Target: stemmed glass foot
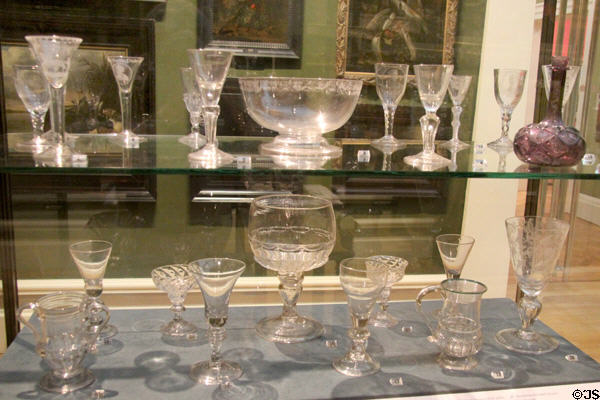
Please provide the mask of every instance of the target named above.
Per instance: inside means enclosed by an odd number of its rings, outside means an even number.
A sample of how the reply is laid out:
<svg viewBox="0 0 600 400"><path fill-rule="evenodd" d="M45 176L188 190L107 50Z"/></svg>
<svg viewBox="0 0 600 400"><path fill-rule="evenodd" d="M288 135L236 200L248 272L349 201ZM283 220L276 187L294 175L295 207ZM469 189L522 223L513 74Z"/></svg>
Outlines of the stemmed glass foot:
<svg viewBox="0 0 600 400"><path fill-rule="evenodd" d="M548 335L536 332L528 332L524 334L521 334L518 329L504 329L496 333L496 340L508 349L516 352L528 354L542 354L550 352L556 349L559 344L557 340Z"/></svg>
<svg viewBox="0 0 600 400"><path fill-rule="evenodd" d="M225 152L219 149L216 143L207 143L199 150L188 155L188 159L193 168L216 168L234 163L235 157Z"/></svg>
<svg viewBox="0 0 600 400"><path fill-rule="evenodd" d="M83 367L83 371L71 378L62 378L57 376L51 371L43 376L40 382L40 386L43 390L55 393L66 394L86 387L95 382L95 378L89 369Z"/></svg>

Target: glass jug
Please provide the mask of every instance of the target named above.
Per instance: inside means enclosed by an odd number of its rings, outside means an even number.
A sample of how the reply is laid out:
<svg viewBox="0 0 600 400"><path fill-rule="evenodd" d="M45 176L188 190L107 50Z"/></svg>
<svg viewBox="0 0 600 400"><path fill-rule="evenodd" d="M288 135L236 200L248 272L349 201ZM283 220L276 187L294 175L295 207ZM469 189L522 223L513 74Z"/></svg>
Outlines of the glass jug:
<svg viewBox="0 0 600 400"><path fill-rule="evenodd" d="M439 365L443 368L454 370L469 370L477 365L477 361L473 356L478 353L482 346L483 340L480 318L480 308L482 295L487 291L487 287L479 282L466 279L446 279L439 285L430 286L421 290L416 298L417 310L423 315L435 341L442 351L437 360ZM422 299L431 292L439 292L443 300L442 309L431 314L425 313L422 309Z"/></svg>
<svg viewBox="0 0 600 400"><path fill-rule="evenodd" d="M50 367L51 371L43 377L40 383L40 387L47 391L62 393L67 393L87 386L94 382L95 378L90 371L82 366L82 362L85 356L94 346L98 333L102 329L94 329L90 322L91 313L105 312L105 316L102 321L101 328L108 322L110 314L106 306L92 303L86 294L74 292L55 292L42 297L35 302L23 305L17 310L18 319L33 332L36 340L36 351L47 363ZM31 308L37 317L39 323L37 328L22 316L23 311Z"/></svg>

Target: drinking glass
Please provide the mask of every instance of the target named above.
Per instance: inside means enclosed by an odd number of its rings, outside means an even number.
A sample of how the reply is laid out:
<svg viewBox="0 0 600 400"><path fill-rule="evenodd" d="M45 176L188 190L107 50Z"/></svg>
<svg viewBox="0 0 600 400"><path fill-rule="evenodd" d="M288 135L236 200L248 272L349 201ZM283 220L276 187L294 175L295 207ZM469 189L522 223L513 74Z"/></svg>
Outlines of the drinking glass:
<svg viewBox="0 0 600 400"><path fill-rule="evenodd" d="M200 95L200 91L192 68L188 67L183 67L180 69L183 86L183 97L186 108L190 116L190 122L192 127L191 132L187 135L178 139L179 142L188 146L195 150L198 149L206 143L206 140L204 136L200 134L200 125L203 121L202 114L202 99Z"/></svg>
<svg viewBox="0 0 600 400"><path fill-rule="evenodd" d="M572 91L575 86L576 81L580 70L580 66L573 66L571 65L567 67L565 83L562 104L562 108L566 105L570 98ZM549 99L552 70L552 64L544 65L543 64L542 69L544 81L544 86L547 99Z"/></svg>
<svg viewBox="0 0 600 400"><path fill-rule="evenodd" d="M509 218L505 221L513 269L517 277L517 283L523 294L519 302L519 314L521 318L521 325L520 329L510 328L499 331L496 335L496 340L505 347L516 352L530 354L540 354L552 351L558 347L558 342L551 336L537 332L532 327L533 323L541 311L541 304L537 298L554 270L569 229L569 224L556 218L526 216Z"/></svg>
<svg viewBox="0 0 600 400"><path fill-rule="evenodd" d="M277 194L255 198L251 205L249 217L249 241L256 261L264 267L276 271L280 282L279 291L284 303L282 314L276 317L269 317L262 320L256 326L257 334L268 341L284 343L292 343L303 342L320 336L324 329L319 322L297 314L296 303L302 289L303 272L322 266L326 263L335 243L336 235L335 217L332 205L329 200L306 195L281 195Z"/></svg>
<svg viewBox="0 0 600 400"><path fill-rule="evenodd" d="M384 287L379 297L380 311L371 316L369 323L372 325L380 327L393 327L399 323L398 319L393 316L387 311L390 292L393 285L401 280L404 276L408 261L399 257L383 255L370 257L370 258L382 263L387 269L387 279Z"/></svg>
<svg viewBox="0 0 600 400"><path fill-rule="evenodd" d="M352 321L352 328L347 332L352 342L350 351L343 357L334 361L333 366L337 371L345 375L357 377L369 375L377 372L380 368L380 363L372 358L366 351L367 342L370 335L368 327L369 317L376 301L386 283L387 277L387 267L378 260L371 258L351 258L342 260L340 264L339 276L341 285L347 296L349 309Z"/></svg>
<svg viewBox="0 0 600 400"><path fill-rule="evenodd" d="M385 133L382 138L372 141L373 145L378 148L383 148L390 151L405 147L405 143L393 137L394 123L394 115L397 107L404 94L406 87L409 66L404 64L376 63L375 66L376 88L377 93L380 99L384 110L385 124Z"/></svg>
<svg viewBox="0 0 600 400"><path fill-rule="evenodd" d="M44 125L44 121L50 102L50 93L48 83L41 70L37 65L13 65L15 86L18 95L30 115L31 122L33 130L33 137L30 141L16 143L16 150L39 153L45 149L50 142L42 136Z"/></svg>
<svg viewBox="0 0 600 400"><path fill-rule="evenodd" d="M463 110L462 104L469 88L472 78L471 76L465 75L452 75L449 83L448 92L453 104L452 111L453 117L452 121L453 133L452 139L441 144L440 146L451 149L461 150L469 147L469 145L459 140L458 136L460 125L460 116Z"/></svg>
<svg viewBox="0 0 600 400"><path fill-rule="evenodd" d="M189 266L190 270L202 292L205 305L205 316L209 325L207 336L211 346L211 355L210 360L194 364L191 368L190 375L193 379L206 385L211 385L227 383L240 377L243 372L240 366L234 362L222 360L220 354L220 350L226 335L224 327L228 317L229 298L236 281L242 274L245 268L245 263L239 260L224 258L209 258L191 262Z"/></svg>
<svg viewBox="0 0 600 400"><path fill-rule="evenodd" d="M184 337L193 338L197 335L198 329L195 325L183 319L181 315L185 310L184 302L188 292L194 285L194 277L191 273L188 266L183 264L175 264L158 267L152 270L151 275L153 281L156 287L166 293L172 305L170 309L173 313L174 317L169 323L161 327L161 331L164 335L172 337Z"/></svg>
<svg viewBox="0 0 600 400"><path fill-rule="evenodd" d="M90 297L91 301L99 308L104 304L100 299L103 289L103 279L108 261L112 250L112 243L101 240L87 240L73 243L69 247L70 253L84 281L86 294ZM113 337L119 332L115 325L106 325L102 326L102 321L97 314L92 313L91 320L92 327L98 331L98 344L108 343L106 339Z"/></svg>
<svg viewBox="0 0 600 400"><path fill-rule="evenodd" d="M418 154L404 157L404 162L417 168L423 170L433 170L450 165L451 161L435 153L435 144L434 142L440 120L435 113L442 103L453 71L453 65L421 65L414 66L420 99L425 109L426 114L420 118L421 129L423 138L423 151Z"/></svg>
<svg viewBox="0 0 600 400"><path fill-rule="evenodd" d="M25 37L50 87L50 115L52 131L57 139L57 143L53 144L36 156L40 162L53 166L61 166L72 161L74 155L79 155L65 142L65 115L64 102L66 86L72 56L82 42L82 38L52 35L27 35Z"/></svg>
<svg viewBox="0 0 600 400"><path fill-rule="evenodd" d="M436 242L442 261L447 278L457 279L460 278L461 273L472 248L476 240L472 236L457 234L443 234L436 237Z"/></svg>
<svg viewBox="0 0 600 400"><path fill-rule="evenodd" d="M111 67L119 89L119 95L121 111L122 129L118 139L119 144L126 148L135 148L139 147L139 143L146 140L133 133L132 124L132 89L136 74L140 66L144 59L143 57L115 56L108 56L107 59Z"/></svg>
<svg viewBox="0 0 600 400"><path fill-rule="evenodd" d="M188 53L190 61L200 92L203 105L203 114L205 126L205 131L207 143L202 149L189 154L188 159L193 167L216 168L231 163L235 160L233 156L218 149L218 143L216 139L217 123L217 119L220 112L219 101L222 89L228 72L232 57L232 53L218 50L200 49L188 49Z"/></svg>
<svg viewBox="0 0 600 400"><path fill-rule="evenodd" d="M508 135L510 122L513 111L519 102L522 96L524 88L526 75L527 71L518 69L494 69L494 90L495 98L502 111L502 130L500 138L492 142L488 143L488 146L494 148L508 148L512 150L513 146L513 142L509 139Z"/></svg>

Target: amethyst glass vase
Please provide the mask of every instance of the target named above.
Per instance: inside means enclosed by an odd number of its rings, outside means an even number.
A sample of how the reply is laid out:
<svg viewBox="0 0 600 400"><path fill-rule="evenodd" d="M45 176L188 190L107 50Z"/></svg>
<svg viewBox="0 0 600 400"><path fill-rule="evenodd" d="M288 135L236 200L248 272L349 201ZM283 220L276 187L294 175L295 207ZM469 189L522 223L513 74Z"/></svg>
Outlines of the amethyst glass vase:
<svg viewBox="0 0 600 400"><path fill-rule="evenodd" d="M577 129L565 125L562 119L562 103L568 59L567 57L552 57L552 74L548 106L546 116L541 122L529 124L518 131L514 140L514 152L519 159L526 163L541 166L571 166L577 164L585 154L585 142Z"/></svg>

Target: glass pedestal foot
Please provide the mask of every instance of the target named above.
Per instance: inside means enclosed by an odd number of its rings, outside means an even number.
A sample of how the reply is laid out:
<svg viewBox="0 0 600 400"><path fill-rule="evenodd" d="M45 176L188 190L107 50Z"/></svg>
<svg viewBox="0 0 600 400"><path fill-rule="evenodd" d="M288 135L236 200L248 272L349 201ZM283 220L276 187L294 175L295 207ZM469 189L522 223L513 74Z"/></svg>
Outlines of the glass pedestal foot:
<svg viewBox="0 0 600 400"><path fill-rule="evenodd" d="M188 160L193 168L216 168L233 163L235 159L232 155L225 152L217 148L216 144L206 144L203 148L195 152L188 154Z"/></svg>
<svg viewBox="0 0 600 400"><path fill-rule="evenodd" d="M451 139L447 141L440 144L439 143L439 147L457 151L463 150L469 147L470 147L470 145L459 140L457 140Z"/></svg>
<svg viewBox="0 0 600 400"><path fill-rule="evenodd" d="M90 385L95 381L95 377L89 370L84 368L78 375L65 379L58 377L51 372L47 373L40 381L40 388L46 391L63 394L75 391Z"/></svg>
<svg viewBox="0 0 600 400"><path fill-rule="evenodd" d="M386 328L392 327L398 325L399 320L387 312L381 311L373 314L369 320L369 324L374 326Z"/></svg>
<svg viewBox="0 0 600 400"><path fill-rule="evenodd" d="M356 377L365 376L373 374L380 370L380 363L377 361L372 359L369 354L365 354L362 358L356 359L349 353L344 357L333 362L333 367L339 372L345 375Z"/></svg>
<svg viewBox="0 0 600 400"><path fill-rule="evenodd" d="M419 154L404 157L403 161L407 164L424 171L432 171L441 168L446 167L452 164L451 160L434 153L427 154L423 152L417 153Z"/></svg>
<svg viewBox="0 0 600 400"><path fill-rule="evenodd" d="M526 337L522 336L518 329L506 329L499 331L496 335L496 340L501 344L508 349L519 353L530 354L542 354L550 352L556 349L559 345L557 340L548 335L536 332L528 332Z"/></svg>
<svg viewBox="0 0 600 400"><path fill-rule="evenodd" d="M205 385L215 385L230 382L237 379L242 376L243 372L241 368L237 363L229 361L221 361L217 364L211 365L208 360L203 362L197 363L192 366L190 372L190 376L193 380L201 383Z"/></svg>
<svg viewBox="0 0 600 400"><path fill-rule="evenodd" d="M260 321L256 326L257 334L264 339L271 342L284 343L297 343L311 340L321 336L324 330L322 325L318 322L308 318L300 316L285 319L281 316L271 318L267 318Z"/></svg>
<svg viewBox="0 0 600 400"><path fill-rule="evenodd" d="M491 148L498 149L510 149L512 152L513 146L513 142L509 138L505 136L501 136L501 137L494 141L488 143L487 146Z"/></svg>
<svg viewBox="0 0 600 400"><path fill-rule="evenodd" d="M329 144L324 138L307 137L307 138L280 135L274 138L272 142L263 144L260 147L261 154L269 155L282 156L309 157L315 157L331 159L340 157L342 154L342 148Z"/></svg>
<svg viewBox="0 0 600 400"><path fill-rule="evenodd" d="M81 154L74 151L75 150L66 144L59 144L57 145L53 145L48 147L40 153L34 154L34 158L36 162L43 164L41 165L56 167L69 166L73 164L74 160L77 156L81 156Z"/></svg>
<svg viewBox="0 0 600 400"><path fill-rule="evenodd" d="M172 320L161 328L161 332L165 335L175 337L187 337L191 335L197 334L198 328L193 324L185 320L182 319L178 320Z"/></svg>
<svg viewBox="0 0 600 400"><path fill-rule="evenodd" d="M24 142L19 142L15 145L15 149L20 152L25 152L37 154L41 153L56 143L51 141L47 140L40 136L38 136Z"/></svg>
<svg viewBox="0 0 600 400"><path fill-rule="evenodd" d="M406 144L404 142L397 139L392 136L384 136L380 138L372 141L371 140L371 145L385 153L389 153L406 147Z"/></svg>
<svg viewBox="0 0 600 400"><path fill-rule="evenodd" d="M207 143L206 139L203 135L190 133L189 135L183 136L178 139L178 142L187 146L193 149L199 149Z"/></svg>
<svg viewBox="0 0 600 400"><path fill-rule="evenodd" d="M132 133L128 134L119 133L110 141L124 148L130 148L134 149L139 148L140 143L144 143L147 139L141 136L136 135Z"/></svg>
<svg viewBox="0 0 600 400"><path fill-rule="evenodd" d="M475 367L478 363L477 359L473 357L465 357L459 358L450 356L443 353L437 357L437 362L440 367L445 369L461 371L466 371L471 369Z"/></svg>

